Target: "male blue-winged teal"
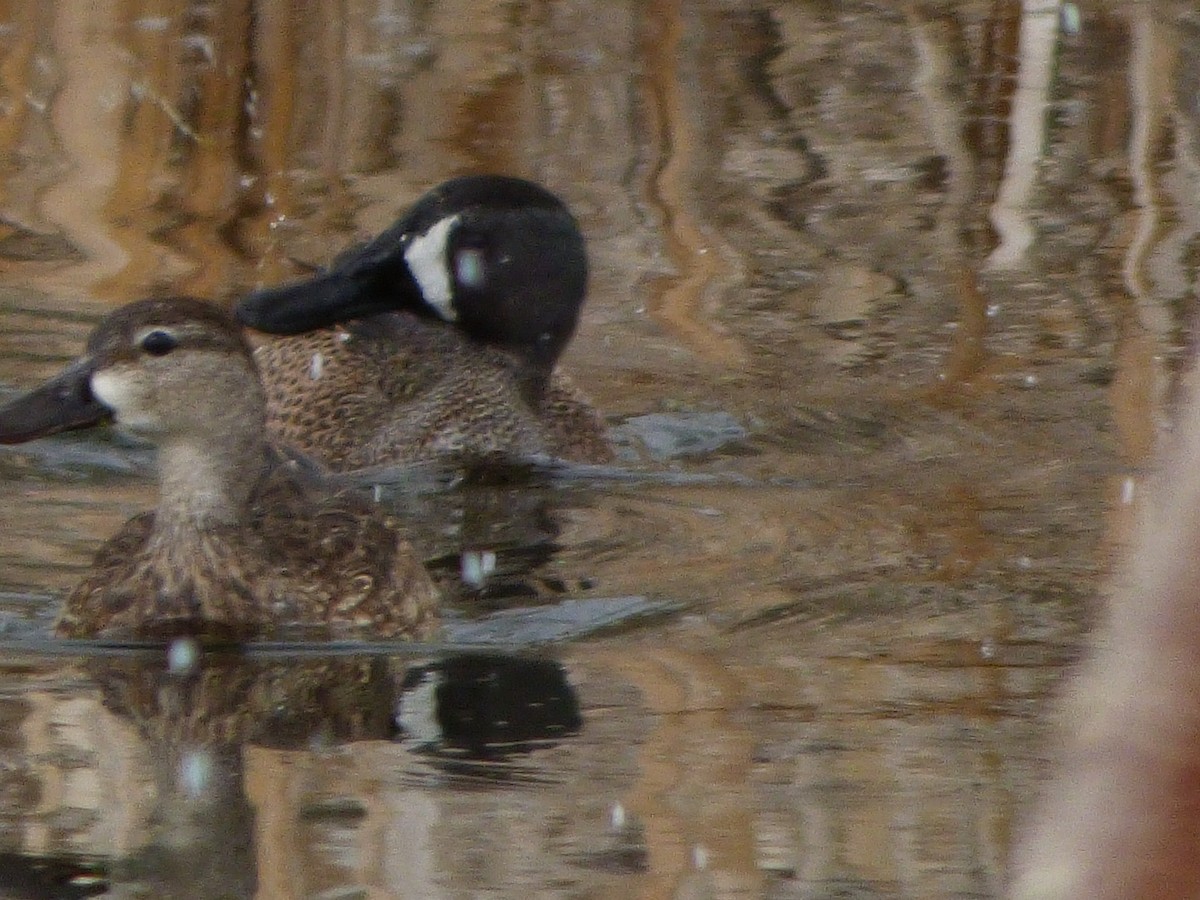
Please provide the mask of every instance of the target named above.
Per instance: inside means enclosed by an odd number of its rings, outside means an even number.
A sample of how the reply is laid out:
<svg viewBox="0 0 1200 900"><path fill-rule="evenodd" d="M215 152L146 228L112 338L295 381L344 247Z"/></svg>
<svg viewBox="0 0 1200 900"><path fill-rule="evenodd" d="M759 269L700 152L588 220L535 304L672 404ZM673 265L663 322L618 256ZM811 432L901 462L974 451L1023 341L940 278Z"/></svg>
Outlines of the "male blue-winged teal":
<svg viewBox="0 0 1200 900"><path fill-rule="evenodd" d="M435 625L438 593L418 558L392 522L361 496L323 489L313 474L279 458L269 446L265 428L266 402L249 347L232 317L208 304L183 297L135 302L108 315L91 335L84 355L55 379L0 409L0 443L19 443L50 433L97 424L109 420L156 443L161 495L156 510L132 518L100 548L87 578L69 594L56 631L67 636L194 632L233 636L259 635L294 625L314 627L324 634L390 637L427 635Z"/></svg>
<svg viewBox="0 0 1200 900"><path fill-rule="evenodd" d="M270 430L288 444L339 471L452 457L518 458L546 455L583 462L607 462L612 454L599 416L555 365L574 332L586 291L587 263L583 238L572 214L557 197L529 181L502 176L468 176L451 180L426 193L399 221L367 244L346 252L325 271L305 281L252 293L237 305L237 318L258 330L291 337L267 340L255 353L267 392Z"/></svg>

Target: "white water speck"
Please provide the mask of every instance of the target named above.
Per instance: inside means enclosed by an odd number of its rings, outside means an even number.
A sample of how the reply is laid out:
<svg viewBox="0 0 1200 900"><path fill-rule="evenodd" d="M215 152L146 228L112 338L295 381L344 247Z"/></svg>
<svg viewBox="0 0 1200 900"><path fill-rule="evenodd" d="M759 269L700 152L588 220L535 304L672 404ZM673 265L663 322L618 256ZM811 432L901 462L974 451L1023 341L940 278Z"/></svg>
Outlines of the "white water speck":
<svg viewBox="0 0 1200 900"><path fill-rule="evenodd" d="M1133 503L1136 492L1136 480L1132 477L1127 477L1122 481L1120 500L1123 505L1129 505Z"/></svg>
<svg viewBox="0 0 1200 900"><path fill-rule="evenodd" d="M1081 32L1082 26L1082 17L1077 3L1068 2L1063 4L1061 11L1061 26L1064 33L1073 36L1077 35Z"/></svg>
<svg viewBox="0 0 1200 900"><path fill-rule="evenodd" d="M200 647L193 638L180 638L173 641L168 648L167 655L168 668L171 673L177 675L187 674L195 668L200 658Z"/></svg>
<svg viewBox="0 0 1200 900"><path fill-rule="evenodd" d="M610 824L613 829L621 829L625 827L627 820L627 815L624 807L621 803L617 802L612 805L610 812Z"/></svg>
<svg viewBox="0 0 1200 900"><path fill-rule="evenodd" d="M309 369L309 376L311 380L316 381L322 377L324 364L324 358L322 353L316 351L311 358Z"/></svg>
<svg viewBox="0 0 1200 900"><path fill-rule="evenodd" d="M698 844L693 847L692 854L692 860L694 868L698 870L703 870L708 867L709 859L709 853L703 845Z"/></svg>
<svg viewBox="0 0 1200 900"><path fill-rule="evenodd" d="M178 772L178 783L182 791L191 799L196 800L203 796L207 791L212 782L213 766L213 761L209 753L203 750L190 750L181 756Z"/></svg>
<svg viewBox="0 0 1200 900"><path fill-rule="evenodd" d="M474 288L482 288L486 281L486 269L483 251L476 249L464 249L457 254L455 260L455 274L459 283Z"/></svg>
<svg viewBox="0 0 1200 900"><path fill-rule="evenodd" d="M150 32L161 32L166 31L170 24L170 18L165 16L149 16L140 18L134 20L134 27L140 30Z"/></svg>
<svg viewBox="0 0 1200 900"><path fill-rule="evenodd" d="M467 585L476 588L482 587L490 576L495 571L497 559L494 551L465 551L461 558L461 577Z"/></svg>
<svg viewBox="0 0 1200 900"><path fill-rule="evenodd" d="M214 41L210 37L200 34L191 34L183 37L182 43L186 48L197 51L204 57L205 61L211 63L215 58L215 48Z"/></svg>

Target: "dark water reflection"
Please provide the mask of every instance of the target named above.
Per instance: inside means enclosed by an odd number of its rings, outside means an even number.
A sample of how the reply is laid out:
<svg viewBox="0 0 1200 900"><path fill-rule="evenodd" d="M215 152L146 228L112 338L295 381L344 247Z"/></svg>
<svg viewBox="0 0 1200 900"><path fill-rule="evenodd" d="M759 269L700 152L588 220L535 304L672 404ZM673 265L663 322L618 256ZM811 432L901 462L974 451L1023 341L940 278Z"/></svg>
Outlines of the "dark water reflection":
<svg viewBox="0 0 1200 900"><path fill-rule="evenodd" d="M555 661L496 654L453 654L433 662L343 651L318 655L199 653L181 643L170 650L79 649L80 659L54 667L38 662L6 666L3 705L8 732L2 824L11 872L26 872L31 858L48 859L59 876L73 864L79 870L69 882L79 890L100 880L117 893L156 896L279 896L277 886L304 896L354 886L365 871L340 859L342 852L368 858L373 866L396 866L372 847L380 832L405 831L407 839L436 844L441 813L402 802L406 795L435 787L443 802L488 786L537 793L558 782L551 755L558 744L580 732L578 696ZM297 840L318 840L308 851L293 845Z"/></svg>
<svg viewBox="0 0 1200 900"><path fill-rule="evenodd" d="M4 805L0 881L64 877L47 860L77 862L120 896L986 897L1001 893L1012 835L1047 768L1046 701L1086 639L1100 585L1124 539L1189 346L1200 224L1199 18L1189 3L605 1L352 3L144 0L126 3L0 2L0 384L16 390L60 367L106 308L160 290L225 299L323 263L351 241L377 231L429 186L453 174L494 170L537 178L580 214L594 262L590 301L565 365L609 416L623 454L618 469L541 473L502 487L410 474L380 478L379 499L404 511L448 583L496 571L452 596L449 640L504 652L547 643L579 707L577 724L481 764L396 729L396 699L451 667L445 653L230 663L191 692L142 658L82 661L31 651L98 542L153 499L145 452L113 437L61 438L0 453L0 608L9 657L2 676ZM191 746L205 747L209 790L189 796L177 776ZM370 677L338 676L317 704L317 673L363 664Z"/></svg>

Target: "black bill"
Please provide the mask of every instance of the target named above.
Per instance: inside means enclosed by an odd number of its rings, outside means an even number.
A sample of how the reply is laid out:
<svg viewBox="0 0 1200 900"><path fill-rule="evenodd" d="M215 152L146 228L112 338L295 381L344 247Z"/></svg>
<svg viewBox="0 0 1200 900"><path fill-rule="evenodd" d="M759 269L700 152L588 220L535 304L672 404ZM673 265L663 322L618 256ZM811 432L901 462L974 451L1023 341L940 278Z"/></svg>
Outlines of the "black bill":
<svg viewBox="0 0 1200 900"><path fill-rule="evenodd" d="M38 388L0 407L0 444L17 444L60 432L88 427L111 419L112 411L93 396L89 382L95 369L92 361L86 358L77 362Z"/></svg>

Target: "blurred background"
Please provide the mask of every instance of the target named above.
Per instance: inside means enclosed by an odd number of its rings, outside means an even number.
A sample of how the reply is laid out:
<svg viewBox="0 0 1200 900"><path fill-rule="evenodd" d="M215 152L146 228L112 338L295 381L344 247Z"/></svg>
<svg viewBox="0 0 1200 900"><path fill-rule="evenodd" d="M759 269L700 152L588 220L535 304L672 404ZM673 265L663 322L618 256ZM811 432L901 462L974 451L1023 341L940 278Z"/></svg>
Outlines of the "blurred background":
<svg viewBox="0 0 1200 900"><path fill-rule="evenodd" d="M539 541L534 598L450 611L457 636L510 652L538 642L579 714L519 752L454 770L400 711L428 671L456 671L440 655L390 661L381 699L321 697L255 670L243 709L294 707L287 734L239 723L196 682L173 703L146 700L176 685L15 650L0 682L3 767L0 878L122 896L399 897L996 897L1012 838L1053 753L1046 702L1084 646L1191 348L1200 244L1200 14L1187 2L700 0L278 0L0 3L0 388L15 393L61 367L105 310L148 294L188 293L228 303L247 289L299 276L383 228L430 186L458 173L493 172L531 177L562 196L582 221L593 265L588 307L563 366L606 414L622 456L617 469L537 480L522 491L554 525ZM36 639L101 540L155 497L146 452L116 438L69 436L0 453L0 610L11 639ZM395 502L439 522L452 488ZM361 701L391 726L329 725ZM189 774L198 764L209 799L197 813ZM203 878L195 859L224 861Z"/></svg>

